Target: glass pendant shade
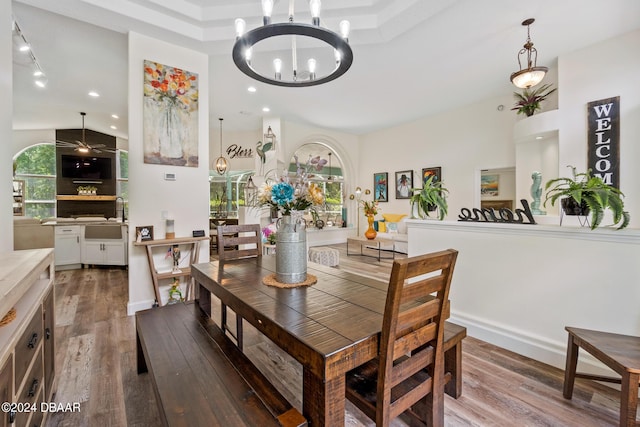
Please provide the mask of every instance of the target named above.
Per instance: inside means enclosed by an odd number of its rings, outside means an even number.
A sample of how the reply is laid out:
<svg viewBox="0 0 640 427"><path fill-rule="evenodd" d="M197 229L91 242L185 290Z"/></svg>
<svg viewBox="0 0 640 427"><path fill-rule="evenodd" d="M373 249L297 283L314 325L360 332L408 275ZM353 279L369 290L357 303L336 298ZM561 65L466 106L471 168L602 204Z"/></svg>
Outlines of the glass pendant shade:
<svg viewBox="0 0 640 427"><path fill-rule="evenodd" d="M523 70L516 72L512 73L511 78L512 83L517 87L522 89L532 87L540 83L548 71L548 67L532 67L532 68Z"/></svg>

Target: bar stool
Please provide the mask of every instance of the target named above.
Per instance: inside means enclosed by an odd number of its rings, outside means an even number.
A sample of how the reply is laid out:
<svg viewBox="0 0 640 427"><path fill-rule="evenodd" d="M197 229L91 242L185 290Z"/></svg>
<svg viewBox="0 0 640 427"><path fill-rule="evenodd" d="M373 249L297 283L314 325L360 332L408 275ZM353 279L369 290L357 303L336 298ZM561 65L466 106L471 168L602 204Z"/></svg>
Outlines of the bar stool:
<svg viewBox="0 0 640 427"><path fill-rule="evenodd" d="M568 344L563 394L566 399L572 399L575 378L582 378L621 384L620 426L631 427L636 425L636 416L638 401L638 386L640 386L640 337L623 335L571 327L565 327L568 333ZM576 373L578 354L580 347L619 374L622 378L617 378L580 373Z"/></svg>

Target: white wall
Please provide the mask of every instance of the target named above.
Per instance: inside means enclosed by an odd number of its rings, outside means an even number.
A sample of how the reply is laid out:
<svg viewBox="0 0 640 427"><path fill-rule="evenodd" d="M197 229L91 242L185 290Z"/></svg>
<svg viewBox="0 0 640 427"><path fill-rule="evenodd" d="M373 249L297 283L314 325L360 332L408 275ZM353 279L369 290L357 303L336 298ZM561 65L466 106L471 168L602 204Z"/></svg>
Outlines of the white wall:
<svg viewBox="0 0 640 427"><path fill-rule="evenodd" d="M573 165L583 172L587 164L587 103L609 97L620 96L620 137L621 141L620 154L620 188L625 195L625 208L631 213L631 227L640 229L640 169L637 164L640 157L640 79L637 72L640 67L640 30L593 45L559 58L559 85L560 89L559 102L560 123L559 146L559 176L570 176L570 171L565 165Z"/></svg>
<svg viewBox="0 0 640 427"><path fill-rule="evenodd" d="M479 206L480 197L479 184L480 169L515 167L515 150L512 138L513 126L517 119L516 114L508 109L514 102L511 97L495 98L395 127L364 135L361 139L359 163L360 169L356 184L364 188L373 189L373 173L388 172L390 181L394 180L396 171L414 170L414 183L418 185L422 168L441 166L442 170L442 181L449 190L449 219L456 219L461 208ZM389 190L389 202L380 204L383 213L410 213L410 202L405 199L396 200L392 185ZM502 112L497 110L498 105L504 105Z"/></svg>
<svg viewBox="0 0 640 427"><path fill-rule="evenodd" d="M12 146L9 142L12 138L13 85L12 66L12 9L10 0L0 0L0 92L2 96L0 100L0 145L0 182L9 183L12 179ZM12 203L0 203L0 252L13 250L13 214ZM11 185L2 185L0 189L0 201L12 200Z"/></svg>
<svg viewBox="0 0 640 427"><path fill-rule="evenodd" d="M130 32L129 37L129 213L130 236L135 236L135 226L152 225L156 239L165 237L165 225L161 213L166 210L175 220L176 237L191 236L192 230L198 229L209 230L209 185L208 181L209 161L209 101L205 94L209 93L208 60L206 55ZM197 73L199 77L199 137L198 148L199 164L198 168L147 164L143 163L143 61L146 59ZM144 248L129 246L129 314L141 309L150 308L154 300L153 287ZM201 245L200 262L208 261L209 247L206 242ZM176 181L164 181L164 173L175 173ZM161 291L166 294L166 288Z"/></svg>

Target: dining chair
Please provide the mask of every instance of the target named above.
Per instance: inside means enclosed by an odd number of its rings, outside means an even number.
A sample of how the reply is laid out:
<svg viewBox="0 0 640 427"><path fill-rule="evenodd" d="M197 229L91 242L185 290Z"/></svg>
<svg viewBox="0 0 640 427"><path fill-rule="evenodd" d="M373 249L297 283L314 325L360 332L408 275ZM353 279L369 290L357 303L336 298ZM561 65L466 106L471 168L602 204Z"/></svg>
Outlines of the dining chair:
<svg viewBox="0 0 640 427"><path fill-rule="evenodd" d="M222 225L217 227L217 240L218 258L223 266L224 261L243 258L262 256L262 238L261 229L259 224L243 224L239 225ZM236 312L236 332L234 335L227 323L227 306L221 303L221 328L223 333L227 333L236 340L238 348L242 349L243 336L242 319Z"/></svg>
<svg viewBox="0 0 640 427"><path fill-rule="evenodd" d="M347 373L346 384L346 397L379 426L389 426L390 421L403 413L410 418L411 425L444 426L444 387L449 373L445 373L443 343L445 313L452 276L458 252L452 249L429 254L395 260L392 268L384 311L382 329L377 358Z"/></svg>

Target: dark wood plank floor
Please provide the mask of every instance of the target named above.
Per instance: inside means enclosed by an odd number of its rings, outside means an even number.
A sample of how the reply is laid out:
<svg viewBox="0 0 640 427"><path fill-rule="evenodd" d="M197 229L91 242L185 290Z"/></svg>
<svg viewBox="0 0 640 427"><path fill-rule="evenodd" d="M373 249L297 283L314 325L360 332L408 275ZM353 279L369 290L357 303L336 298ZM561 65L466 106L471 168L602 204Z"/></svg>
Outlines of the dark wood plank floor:
<svg viewBox="0 0 640 427"><path fill-rule="evenodd" d="M136 375L135 318L126 316L127 292L127 271L116 268L101 268L56 272L57 322L56 331L58 382L56 402L65 403L81 402L81 411L74 413L56 413L48 419L47 426L160 426L153 390L147 375ZM445 396L445 424L450 426L613 426L618 424L619 395L615 390L591 381L577 379L573 400L567 401L562 396L563 371L469 337L463 343L463 396L457 400ZM301 384L301 370L298 364L250 327L245 326L245 348L248 355L294 405L300 408ZM378 262L375 258L346 256L346 245L335 245L341 252L341 268L382 278L388 277L391 261ZM371 422L348 403L346 418L348 426L373 426ZM214 319L219 320L218 307L214 305ZM401 421L395 421L393 426L405 426Z"/></svg>

